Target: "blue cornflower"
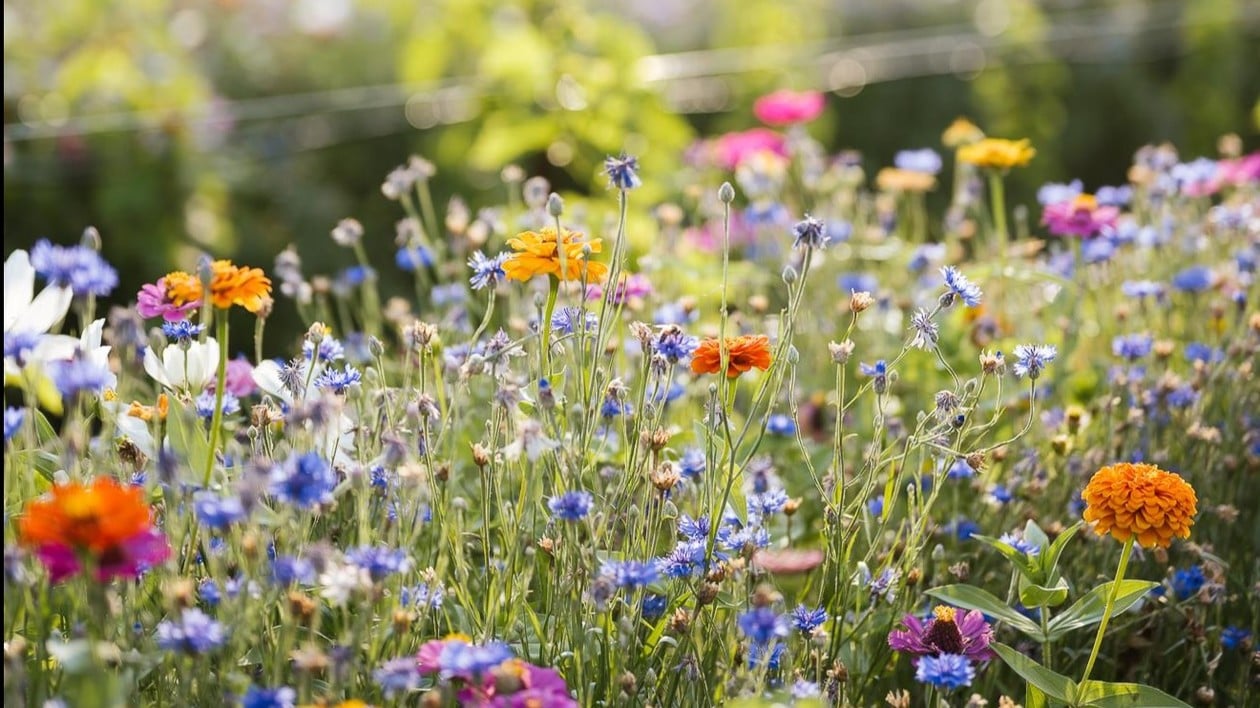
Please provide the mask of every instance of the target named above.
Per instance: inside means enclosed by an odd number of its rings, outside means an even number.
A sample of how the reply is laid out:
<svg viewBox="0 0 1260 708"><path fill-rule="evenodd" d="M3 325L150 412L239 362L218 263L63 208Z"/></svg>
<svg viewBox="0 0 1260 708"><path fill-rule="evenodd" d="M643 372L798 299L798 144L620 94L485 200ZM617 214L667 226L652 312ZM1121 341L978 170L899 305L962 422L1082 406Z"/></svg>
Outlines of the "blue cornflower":
<svg viewBox="0 0 1260 708"><path fill-rule="evenodd" d="M1175 570L1171 582L1174 594L1178 600L1185 600L1197 594L1207 581L1201 565L1196 565L1188 568Z"/></svg>
<svg viewBox="0 0 1260 708"><path fill-rule="evenodd" d="M553 331L569 335L574 334L577 324L583 320L583 312L581 308L575 307L564 307L553 314L551 324ZM585 311L585 331L590 331L598 327L598 316L592 312Z"/></svg>
<svg viewBox="0 0 1260 708"><path fill-rule="evenodd" d="M690 541L704 540L708 537L710 529L710 519L706 516L701 516L694 518L685 513L680 515L678 522L678 533Z"/></svg>
<svg viewBox="0 0 1260 708"><path fill-rule="evenodd" d="M1173 276L1171 282L1174 288L1183 292L1192 293L1200 293L1208 290L1211 286L1213 278L1212 270L1208 266L1196 265L1183 269Z"/></svg>
<svg viewBox="0 0 1260 708"><path fill-rule="evenodd" d="M824 624L828 618L828 614L825 609L821 607L812 609L802 604L797 606L791 614L793 627L798 631L804 634L809 635Z"/></svg>
<svg viewBox="0 0 1260 708"><path fill-rule="evenodd" d="M901 572L894 568L884 568L876 578L870 582L869 591L873 598L881 597L889 604L895 603L899 582L901 578Z"/></svg>
<svg viewBox="0 0 1260 708"><path fill-rule="evenodd" d="M906 150L898 151L894 157L894 164L897 168L905 170L936 175L942 168L942 158L935 150L928 148Z"/></svg>
<svg viewBox="0 0 1260 708"><path fill-rule="evenodd" d="M445 596L445 589L439 585L433 586L426 583L420 583L414 586L405 586L400 590L399 601L401 606L405 607L414 606L419 608L438 609L442 607Z"/></svg>
<svg viewBox="0 0 1260 708"><path fill-rule="evenodd" d="M957 458L947 472L947 477L951 479L968 479L975 476L976 470L963 458Z"/></svg>
<svg viewBox="0 0 1260 708"><path fill-rule="evenodd" d="M654 352L664 357L673 365L690 358L699 344L698 338L686 335L679 327L672 325L667 325L662 330L653 344Z"/></svg>
<svg viewBox="0 0 1260 708"><path fill-rule="evenodd" d="M783 656L786 652L786 644L779 642L775 642L772 647L755 643L750 646L747 659L749 669L757 669L763 666L769 671L777 671L780 667Z"/></svg>
<svg viewBox="0 0 1260 708"><path fill-rule="evenodd" d="M610 188L627 191L641 186L641 181L637 174L638 166L637 158L623 153L618 157L608 156L604 162L604 172L608 176Z"/></svg>
<svg viewBox="0 0 1260 708"><path fill-rule="evenodd" d="M283 501L305 508L331 502L333 498L332 493L337 483L336 476L329 464L317 453L312 452L299 455L293 454L275 471L271 486L271 493Z"/></svg>
<svg viewBox="0 0 1260 708"><path fill-rule="evenodd" d="M771 607L757 607L739 616L737 623L741 633L750 638L754 645L765 645L777 638L787 637L790 630L789 623L786 616L778 614Z"/></svg>
<svg viewBox="0 0 1260 708"><path fill-rule="evenodd" d="M783 510L789 499L787 493L781 489L774 489L761 493L750 494L747 499L747 506L750 517L763 518L770 516Z"/></svg>
<svg viewBox="0 0 1260 708"><path fill-rule="evenodd" d="M4 411L4 441L7 442L20 430L25 418L25 408L20 408L6 407Z"/></svg>
<svg viewBox="0 0 1260 708"><path fill-rule="evenodd" d="M1199 394L1191 385L1186 384L1169 391L1166 398L1168 405L1172 408L1182 409L1187 408L1195 404L1199 398Z"/></svg>
<svg viewBox="0 0 1260 708"><path fill-rule="evenodd" d="M798 678L793 684L791 690L792 697L797 700L803 700L813 698L817 698L821 696L820 688L818 683L809 681L803 678Z"/></svg>
<svg viewBox="0 0 1260 708"><path fill-rule="evenodd" d="M787 224L790 218L787 208L781 202L765 200L759 200L748 204L743 213L745 224L750 227L765 226L770 227Z"/></svg>
<svg viewBox="0 0 1260 708"><path fill-rule="evenodd" d="M663 615L669 604L669 598L663 595L648 593L643 597L641 608L641 612L643 619L650 621L654 621Z"/></svg>
<svg viewBox="0 0 1260 708"><path fill-rule="evenodd" d="M194 493L193 498L194 510L197 518L202 524L215 529L225 529L230 525L245 518L246 514L240 499L237 495L222 497L210 491L205 490Z"/></svg>
<svg viewBox="0 0 1260 708"><path fill-rule="evenodd" d="M1182 193L1200 197L1203 185L1210 183L1214 180L1219 169L1218 162L1205 157L1201 157L1189 162L1176 164L1170 169L1169 174L1177 184Z"/></svg>
<svg viewBox="0 0 1260 708"><path fill-rule="evenodd" d="M655 561L606 561L602 567L600 575L608 578L621 589L633 589L650 585L659 579L660 573Z"/></svg>
<svg viewBox="0 0 1260 708"><path fill-rule="evenodd" d="M476 251L466 263L473 272L470 278L470 283L473 289L479 290L487 287L494 288L507 277L503 268L503 264L509 254L501 252L493 257L488 257L481 251Z"/></svg>
<svg viewBox="0 0 1260 708"><path fill-rule="evenodd" d="M392 699L399 694L411 691L421 687L422 679L415 657L403 657L386 661L373 672L373 678L381 688L384 696L388 699Z"/></svg>
<svg viewBox="0 0 1260 708"><path fill-rule="evenodd" d="M1149 297L1154 298L1158 298L1163 296L1166 288L1163 284L1148 280L1141 280L1139 281L1125 281L1121 286L1121 290L1126 296L1141 299Z"/></svg>
<svg viewBox="0 0 1260 708"><path fill-rule="evenodd" d="M428 249L420 245L413 245L400 248L395 255L396 266L401 270L407 272L414 272L420 268L432 268L434 264L433 256Z"/></svg>
<svg viewBox="0 0 1260 708"><path fill-rule="evenodd" d="M1129 204L1132 199L1133 193L1133 188L1127 185L1115 186L1109 186L1105 185L1099 187L1095 193L1096 202L1101 206L1113 206L1120 207Z"/></svg>
<svg viewBox="0 0 1260 708"><path fill-rule="evenodd" d="M753 493L761 494L782 486L771 459L763 456L752 460L745 469L744 474L748 484Z"/></svg>
<svg viewBox="0 0 1260 708"><path fill-rule="evenodd" d="M608 419L618 416L628 414L632 412L632 405L628 402L619 401L614 395L606 395L601 405L600 412L601 417Z"/></svg>
<svg viewBox="0 0 1260 708"><path fill-rule="evenodd" d="M1014 350L1016 361L1012 368L1017 377L1027 377L1033 380L1039 378L1045 367L1054 360L1057 354L1056 348L1051 345L1017 345Z"/></svg>
<svg viewBox="0 0 1260 708"><path fill-rule="evenodd" d="M306 559L290 556L278 556L272 561L271 578L277 585L286 586L297 583L304 584L310 584L314 582L316 574L313 564Z"/></svg>
<svg viewBox="0 0 1260 708"><path fill-rule="evenodd" d="M360 384L361 380L361 374L356 368L348 364L342 372L330 369L323 372L315 378L314 383L317 388L328 388L337 394L345 394L347 390Z"/></svg>
<svg viewBox="0 0 1260 708"><path fill-rule="evenodd" d="M1224 352L1218 348L1214 348L1209 345L1198 342L1190 342L1185 345L1185 357L1188 362L1202 361L1207 364L1221 362L1224 358Z"/></svg>
<svg viewBox="0 0 1260 708"><path fill-rule="evenodd" d="M941 654L937 656L927 655L920 657L915 677L920 683L930 684L939 688L950 690L970 685L975 676L975 671L970 661L964 656L957 654Z"/></svg>
<svg viewBox="0 0 1260 708"><path fill-rule="evenodd" d="M226 639L226 632L221 624L197 608L184 608L178 622L167 619L159 623L156 629L157 643L162 650L183 652L190 654L202 654L222 646Z"/></svg>
<svg viewBox="0 0 1260 708"><path fill-rule="evenodd" d="M954 534L958 539L963 541L971 539L975 534L980 532L980 526L975 522L964 517L959 517L946 526L946 529Z"/></svg>
<svg viewBox="0 0 1260 708"><path fill-rule="evenodd" d="M887 365L885 361L881 359L876 361L873 365L862 363L859 364L859 372L863 375L873 379L873 389L878 394L883 394L887 389Z"/></svg>
<svg viewBox="0 0 1260 708"><path fill-rule="evenodd" d="M1251 636L1251 632L1244 628L1233 626L1228 626L1222 630L1220 640L1223 648L1229 650L1233 650L1245 645Z"/></svg>
<svg viewBox="0 0 1260 708"><path fill-rule="evenodd" d="M983 293L979 287L973 283L964 275L952 266L945 266L940 271L948 291L941 299L942 305L947 307L952 304L954 297L961 299L967 307L977 307L981 302ZM946 298L950 299L948 304Z"/></svg>
<svg viewBox="0 0 1260 708"><path fill-rule="evenodd" d="M447 641L440 655L438 662L442 677L447 678L455 676L471 676L478 677L514 657L511 649L504 643L495 641L484 645L476 645L458 641ZM414 666L415 658L408 659Z"/></svg>
<svg viewBox="0 0 1260 708"><path fill-rule="evenodd" d="M798 248L803 246L807 248L822 249L828 245L828 232L824 222L807 214L804 219L793 226L793 234L795 239L794 246Z"/></svg>
<svg viewBox="0 0 1260 708"><path fill-rule="evenodd" d="M1001 504L1009 503L1013 499L1013 495L1009 489L1009 488L1003 485L995 485L989 492L989 496L995 501Z"/></svg>
<svg viewBox="0 0 1260 708"><path fill-rule="evenodd" d="M1083 261L1087 264L1095 264L1107 262L1114 256L1117 248L1116 243L1108 238L1101 237L1085 240L1081 248L1081 253Z"/></svg>
<svg viewBox="0 0 1260 708"><path fill-rule="evenodd" d="M1254 273L1257 269L1257 265L1260 260L1260 248L1245 248L1235 252L1234 257L1239 271L1250 273Z"/></svg>
<svg viewBox="0 0 1260 708"><path fill-rule="evenodd" d="M164 321L162 325L162 330L167 339L176 343L186 343L199 336L206 328L202 325L198 325L186 320L175 321L177 322Z"/></svg>
<svg viewBox="0 0 1260 708"><path fill-rule="evenodd" d="M866 292L875 293L878 289L878 281L875 276L867 273L855 273L852 272L839 275L837 281L840 292Z"/></svg>
<svg viewBox="0 0 1260 708"><path fill-rule="evenodd" d="M879 517L883 514L885 502L885 497L881 494L867 501L867 507L872 516Z"/></svg>
<svg viewBox="0 0 1260 708"><path fill-rule="evenodd" d="M212 579L204 579L198 586L197 593L200 600L210 607L217 606L222 598L217 583Z"/></svg>
<svg viewBox="0 0 1260 708"><path fill-rule="evenodd" d="M1083 192L1083 184L1079 179L1067 184L1057 183L1046 183L1039 188L1037 194L1037 200L1043 206L1062 203L1071 201Z"/></svg>
<svg viewBox="0 0 1260 708"><path fill-rule="evenodd" d="M1039 554L1040 546L1025 539L1022 533L1005 533L999 539L999 541L1008 545L1021 553L1031 557Z"/></svg>
<svg viewBox="0 0 1260 708"><path fill-rule="evenodd" d="M773 435L785 436L792 436L796 431L796 423L790 416L783 414L772 414L767 421L767 432Z"/></svg>
<svg viewBox="0 0 1260 708"><path fill-rule="evenodd" d="M43 335L31 332L5 332L3 340L3 354L6 359L13 359L18 367L23 367L42 339Z"/></svg>
<svg viewBox="0 0 1260 708"><path fill-rule="evenodd" d="M675 301L664 303L656 308L653 313L653 323L659 325L680 325L692 323L699 317L699 309L688 306L680 302Z"/></svg>
<svg viewBox="0 0 1260 708"><path fill-rule="evenodd" d="M76 356L70 360L49 362L46 369L55 386L64 398L72 399L84 393L98 394L111 383L112 377L106 368L81 356Z"/></svg>
<svg viewBox="0 0 1260 708"><path fill-rule="evenodd" d="M658 567L662 573L668 577L677 579L689 577L704 569L707 549L707 544L703 536L692 540L679 542L673 550L665 556L658 560Z"/></svg>
<svg viewBox="0 0 1260 708"><path fill-rule="evenodd" d="M338 339L326 336L318 343L318 361L323 362L330 362L340 360L344 358L344 346ZM305 340L303 346L303 352L304 358L309 360L316 352L316 345L309 340Z"/></svg>
<svg viewBox="0 0 1260 708"><path fill-rule="evenodd" d="M205 420L211 420L214 414L215 394L209 390L198 395L194 402L195 408L198 415ZM222 414L226 416L236 414L241 410L239 399L231 393L224 391L222 402Z"/></svg>
<svg viewBox="0 0 1260 708"><path fill-rule="evenodd" d="M361 546L346 553L346 560L351 564L368 572L373 581L379 582L388 576L395 573L405 573L411 568L412 560L405 551L385 546Z"/></svg>
<svg viewBox="0 0 1260 708"><path fill-rule="evenodd" d="M47 280L50 285L70 287L76 296L82 297L87 295L108 296L119 283L117 271L105 261L96 250L83 246L65 247L53 244L46 239L40 239L30 251L29 260L33 269Z"/></svg>
<svg viewBox="0 0 1260 708"><path fill-rule="evenodd" d="M1133 334L1129 335L1121 335L1114 338L1112 344L1113 355L1126 359L1132 362L1145 357L1150 354L1153 343L1152 337L1147 334Z"/></svg>
<svg viewBox="0 0 1260 708"><path fill-rule="evenodd" d="M296 694L295 689L285 686L273 689L269 689L251 686L242 698L242 708L295 708Z"/></svg>
<svg viewBox="0 0 1260 708"><path fill-rule="evenodd" d="M704 451L697 447L688 447L683 451L683 455L678 462L678 469L683 476L689 479L697 479L706 469L707 462Z"/></svg>
<svg viewBox="0 0 1260 708"><path fill-rule="evenodd" d="M548 506L553 516L559 519L570 521L577 521L583 519L589 514L593 501L592 493L585 491L569 491L557 497L552 497L548 502Z"/></svg>

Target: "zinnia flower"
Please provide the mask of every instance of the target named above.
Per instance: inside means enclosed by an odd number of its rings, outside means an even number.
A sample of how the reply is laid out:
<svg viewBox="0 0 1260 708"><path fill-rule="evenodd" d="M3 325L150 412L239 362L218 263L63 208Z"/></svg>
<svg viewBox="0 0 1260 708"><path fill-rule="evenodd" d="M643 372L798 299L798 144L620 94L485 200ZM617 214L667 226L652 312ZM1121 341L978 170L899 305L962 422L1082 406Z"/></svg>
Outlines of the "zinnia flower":
<svg viewBox="0 0 1260 708"><path fill-rule="evenodd" d="M1098 469L1082 494L1086 507L1083 516L1086 521L1095 524L1095 529L1100 535L1109 533L1119 541L1126 542L1135 537L1140 545L1147 548L1169 546L1173 537L1188 538L1197 508L1197 498L1194 489L1178 475L1148 464L1119 463Z"/></svg>
<svg viewBox="0 0 1260 708"><path fill-rule="evenodd" d="M942 134L942 142L946 147L957 148L980 140L985 137L983 131L965 117L959 117L954 120Z"/></svg>
<svg viewBox="0 0 1260 708"><path fill-rule="evenodd" d="M936 177L930 173L894 167L887 167L880 170L876 177L876 184L881 190L891 192L924 192L932 190L936 184Z"/></svg>
<svg viewBox="0 0 1260 708"><path fill-rule="evenodd" d="M825 106L825 100L820 92L812 91L798 92L784 89L773 92L757 99L753 108L754 115L765 124L773 126L789 125L809 122L817 118L822 112Z"/></svg>
<svg viewBox="0 0 1260 708"><path fill-rule="evenodd" d="M125 486L108 477L98 477L89 485L74 483L55 486L49 495L28 504L19 526L21 543L34 549L55 583L82 571L81 558L91 558L98 580L105 581L117 577L135 578L142 570L166 559L170 550L164 535L152 526L151 513L141 488Z"/></svg>
<svg viewBox="0 0 1260 708"><path fill-rule="evenodd" d="M726 375L731 379L754 368L765 370L769 369L772 360L769 339L766 335L749 335L725 339L729 357ZM721 349L717 339L710 338L702 341L693 354L691 365L692 372L696 374L718 373L721 367Z"/></svg>
<svg viewBox="0 0 1260 708"><path fill-rule="evenodd" d="M1044 208L1041 222L1053 235L1089 237L1095 236L1105 228L1113 226L1119 215L1119 210L1113 206L1100 206L1094 195L1080 194L1070 200L1047 204Z"/></svg>
<svg viewBox="0 0 1260 708"><path fill-rule="evenodd" d="M786 158L787 151L785 138L779 133L766 128L755 128L744 131L730 132L718 137L711 143L714 159L721 168L734 169L756 154L767 151Z"/></svg>
<svg viewBox="0 0 1260 708"><path fill-rule="evenodd" d="M607 274L606 264L586 260L586 249L589 245L591 253L599 253L602 249L602 240L597 238L586 240L581 233L565 229L560 239L564 252L563 272L555 228L545 228L537 232L526 230L507 242L514 252L501 264L509 280L526 281L538 275L551 275L565 281L586 279L593 282L602 280Z"/></svg>
<svg viewBox="0 0 1260 708"><path fill-rule="evenodd" d="M985 661L993 658L994 654L990 648L992 629L985 620L982 613L974 610L963 613L951 607L939 605L933 610L934 617L925 623L917 617L907 614L902 621L905 629L892 630L888 638L889 646L893 649L911 655L913 664L917 666L920 658L925 656L960 655L971 661Z"/></svg>
<svg viewBox="0 0 1260 708"><path fill-rule="evenodd" d="M984 138L976 142L960 147L957 153L958 160L980 167L1003 170L1025 166L1037 154L1028 139L1016 140L993 138Z"/></svg>
<svg viewBox="0 0 1260 708"><path fill-rule="evenodd" d="M261 269L237 266L226 260L216 260L211 265L211 271L209 299L213 306L224 310L238 304L253 314L261 310L271 291L271 282ZM181 271L175 271L164 277L167 298L172 305L180 306L195 302L200 303L205 294L200 279Z"/></svg>
<svg viewBox="0 0 1260 708"><path fill-rule="evenodd" d="M159 279L154 283L145 284L137 294L137 310L142 317L149 318L161 316L164 320L173 322L184 320L190 312L195 312L201 305L200 295L192 299L176 302L167 287L167 276ZM187 278L192 278L187 274L178 272L173 275L178 279L181 275ZM195 289L200 293L200 282ZM189 290L182 294L192 294Z"/></svg>

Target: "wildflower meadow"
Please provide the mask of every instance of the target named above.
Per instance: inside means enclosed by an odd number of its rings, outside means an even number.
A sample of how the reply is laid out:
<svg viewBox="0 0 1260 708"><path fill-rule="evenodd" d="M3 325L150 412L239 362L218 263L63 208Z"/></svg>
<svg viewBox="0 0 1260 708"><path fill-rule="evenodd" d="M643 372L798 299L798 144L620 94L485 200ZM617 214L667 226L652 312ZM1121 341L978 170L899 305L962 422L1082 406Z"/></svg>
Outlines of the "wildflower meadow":
<svg viewBox="0 0 1260 708"><path fill-rule="evenodd" d="M1006 178L1038 159L1037 144L959 119L932 145L909 145L884 167L810 137L823 95L782 90L758 99L744 129L704 139L687 150L682 174L662 174L630 153L606 158L604 193L562 196L543 178L509 164L496 182L442 204L433 195L444 174L417 155L382 177L379 198L396 204L394 221L329 223L324 244L345 266L333 273L310 272L296 247L258 264L202 256L142 282L123 282L100 250L110 233L56 234L4 262L4 693L6 706L805 706L1260 706L1260 518L1251 511L1260 494L1260 154L1227 135L1213 157L1182 154L1172 144L1137 146L1124 184L1046 183L1031 204L1007 200ZM307 328L299 339L272 335L269 318L294 311ZM415 288L386 293L378 273L400 271ZM372 262L367 245L393 244L393 262Z"/></svg>

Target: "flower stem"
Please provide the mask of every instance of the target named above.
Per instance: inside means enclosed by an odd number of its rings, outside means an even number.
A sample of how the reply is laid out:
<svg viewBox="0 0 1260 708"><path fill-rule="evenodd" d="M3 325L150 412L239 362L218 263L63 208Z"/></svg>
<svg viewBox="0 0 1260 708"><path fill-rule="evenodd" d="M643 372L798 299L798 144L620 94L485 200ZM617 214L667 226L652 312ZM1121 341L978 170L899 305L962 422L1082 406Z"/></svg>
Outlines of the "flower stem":
<svg viewBox="0 0 1260 708"><path fill-rule="evenodd" d="M216 334L219 344L219 358L217 370L215 390L215 401L210 430L209 444L203 479L203 487L208 487L211 480L218 441L222 424L222 409L225 390L228 338L228 309L217 309L216 314Z"/></svg>
<svg viewBox="0 0 1260 708"><path fill-rule="evenodd" d="M541 340L541 378L550 378L550 346L551 324L559 289L559 280L551 278L549 292L544 311L543 319L539 324Z"/></svg>
<svg viewBox="0 0 1260 708"><path fill-rule="evenodd" d="M1086 667L1080 683L1083 686L1088 680L1091 674L1101 647L1102 641L1119 593L1120 584L1124 578L1134 543L1134 538L1130 537L1123 547L1114 582L1106 600L1104 611Z"/></svg>
<svg viewBox="0 0 1260 708"><path fill-rule="evenodd" d="M1006 216L1003 177L997 172L990 172L989 177L990 196L994 222L994 236L1002 269L1005 270L1007 245L1009 238Z"/></svg>

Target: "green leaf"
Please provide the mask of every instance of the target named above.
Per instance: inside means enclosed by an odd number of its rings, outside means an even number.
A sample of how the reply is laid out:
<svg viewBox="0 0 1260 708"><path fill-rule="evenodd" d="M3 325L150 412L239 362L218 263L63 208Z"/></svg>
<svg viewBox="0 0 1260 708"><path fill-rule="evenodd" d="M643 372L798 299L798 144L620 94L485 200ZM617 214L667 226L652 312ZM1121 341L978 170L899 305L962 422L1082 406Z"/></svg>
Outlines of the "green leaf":
<svg viewBox="0 0 1260 708"><path fill-rule="evenodd" d="M1051 544L1050 539L1034 520L1027 521L1023 534L1024 540L1029 543L1036 545L1040 549L1047 549Z"/></svg>
<svg viewBox="0 0 1260 708"><path fill-rule="evenodd" d="M1026 690L1024 708L1049 708L1049 703L1044 692L1039 689L1031 683L1026 683Z"/></svg>
<svg viewBox="0 0 1260 708"><path fill-rule="evenodd" d="M1038 626L1029 619L1015 611L995 596L979 588L967 585L959 584L930 589L929 595L962 608L976 610L1006 622L1039 643L1044 643L1045 638Z"/></svg>
<svg viewBox="0 0 1260 708"><path fill-rule="evenodd" d="M1055 641L1069 632L1098 624L1103 618L1107 596L1114 582L1108 582L1094 588L1059 615L1053 618L1048 625L1049 640ZM1119 593L1111 616L1115 616L1127 610L1144 597L1150 589L1158 585L1157 582L1141 580L1124 580L1119 587Z"/></svg>
<svg viewBox="0 0 1260 708"><path fill-rule="evenodd" d="M1028 578L1032 583L1041 583L1044 579L1041 574L1039 563L1011 545L994 538L977 534L972 534L971 539L979 541L995 549L1010 561L1020 573L1024 577Z"/></svg>
<svg viewBox="0 0 1260 708"><path fill-rule="evenodd" d="M1188 704L1160 690L1140 684L1132 683L1114 683L1098 681L1088 681L1078 687L1077 698L1078 703L1099 708L1191 708Z"/></svg>
<svg viewBox="0 0 1260 708"><path fill-rule="evenodd" d="M995 643L991 646L998 656L1022 678L1051 698L1065 702L1073 702L1077 687L1073 680L1048 669L1005 644Z"/></svg>
<svg viewBox="0 0 1260 708"><path fill-rule="evenodd" d="M189 475L197 474L191 470L202 470L209 453L209 442L199 417L172 398L167 418L167 438L172 450L186 464L179 466Z"/></svg>
<svg viewBox="0 0 1260 708"><path fill-rule="evenodd" d="M1067 600L1069 589L1066 582L1063 578L1059 578L1056 584L1049 587L1028 582L1026 578L1021 578L1019 582L1019 590L1020 602L1026 607L1031 608L1038 607L1043 608L1059 606Z"/></svg>
<svg viewBox="0 0 1260 708"><path fill-rule="evenodd" d="M1061 532L1048 547L1043 546L1038 559L1042 572L1042 577L1047 580L1056 577L1059 558L1069 542L1080 530L1083 526L1082 521L1077 523Z"/></svg>

